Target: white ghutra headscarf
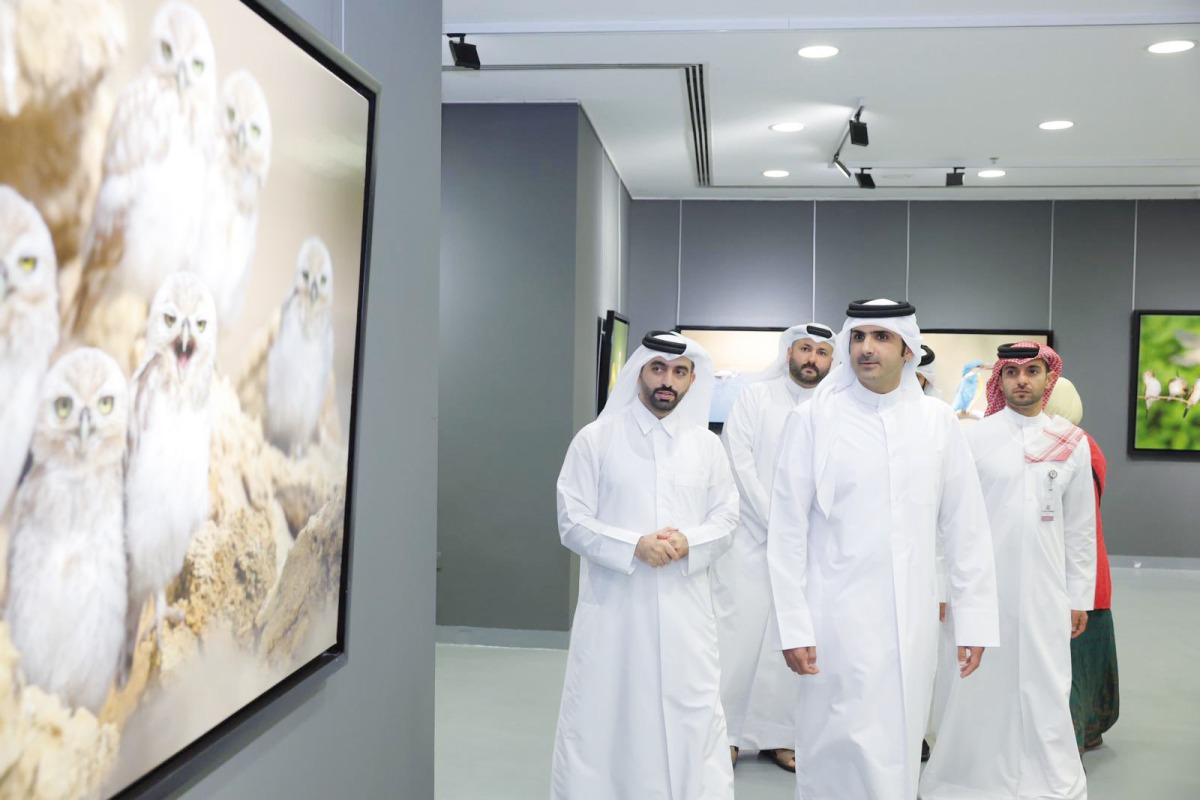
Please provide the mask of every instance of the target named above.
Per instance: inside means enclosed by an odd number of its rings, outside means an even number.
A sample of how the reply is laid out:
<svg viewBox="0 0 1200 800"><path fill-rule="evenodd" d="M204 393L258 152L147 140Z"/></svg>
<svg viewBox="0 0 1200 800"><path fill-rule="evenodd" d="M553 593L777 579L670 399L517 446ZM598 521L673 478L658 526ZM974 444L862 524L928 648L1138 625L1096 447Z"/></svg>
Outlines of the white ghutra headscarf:
<svg viewBox="0 0 1200 800"><path fill-rule="evenodd" d="M715 381L711 357L698 342L676 333L664 331L651 331L642 339L642 344L629 358L620 371L613 389L597 419L618 415L639 399L638 379L644 365L658 356L669 363L684 356L693 362L696 378L670 415L680 417L685 424L693 424L707 428L710 407Z"/></svg>
<svg viewBox="0 0 1200 800"><path fill-rule="evenodd" d="M836 335L829 327L817 322L810 322L790 327L780 335L777 355L774 361L765 369L746 378L747 383L773 379L787 374L789 370L788 357L788 350L794 342L804 339L810 339L816 342L824 342L836 346ZM837 365L836 355L833 363Z"/></svg>
<svg viewBox="0 0 1200 800"><path fill-rule="evenodd" d="M918 398L924 396L915 373L922 352L920 331L915 314L915 307L907 302L896 302L885 298L852 302L835 347L835 356L840 362L817 388L808 404L812 408L814 431L814 473L816 477L816 503L822 514L828 517L832 510L835 477L830 466L833 444L836 440L839 407L843 406L848 399L837 396L850 388L858 379L851 365L850 348L851 330L856 327L875 326L895 332L915 355L904 364L900 385L895 391Z"/></svg>

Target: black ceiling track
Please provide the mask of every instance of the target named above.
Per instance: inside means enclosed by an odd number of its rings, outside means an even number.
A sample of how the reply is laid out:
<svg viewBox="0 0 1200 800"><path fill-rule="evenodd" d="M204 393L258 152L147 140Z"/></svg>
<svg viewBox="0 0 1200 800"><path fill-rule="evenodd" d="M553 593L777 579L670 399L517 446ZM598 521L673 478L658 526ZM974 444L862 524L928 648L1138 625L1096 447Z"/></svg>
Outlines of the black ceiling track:
<svg viewBox="0 0 1200 800"><path fill-rule="evenodd" d="M702 187L711 187L711 140L707 106L706 85L703 65L696 64L685 67L685 71L692 138L692 147L697 184Z"/></svg>

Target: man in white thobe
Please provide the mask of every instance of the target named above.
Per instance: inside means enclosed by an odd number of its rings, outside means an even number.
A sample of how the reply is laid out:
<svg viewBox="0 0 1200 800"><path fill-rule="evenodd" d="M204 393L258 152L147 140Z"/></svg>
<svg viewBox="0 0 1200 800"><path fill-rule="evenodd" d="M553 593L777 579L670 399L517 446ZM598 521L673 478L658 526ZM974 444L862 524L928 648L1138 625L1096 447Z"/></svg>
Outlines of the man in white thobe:
<svg viewBox="0 0 1200 800"><path fill-rule="evenodd" d="M582 429L571 443L557 483L559 531L563 544L581 557L578 602L574 618L552 763L551 800L732 800L733 779L720 694L718 643L708 574L710 563L729 548L738 513L737 493L720 440L706 428L714 381L711 360L698 343L674 333L651 332L625 365L599 418Z"/></svg>
<svg viewBox="0 0 1200 800"><path fill-rule="evenodd" d="M966 441L949 406L922 393L914 371L921 341L912 305L878 299L852 303L835 349L841 363L822 383L810 401L794 410L787 424L774 483L768 531L768 559L781 648L790 667L800 675L797 708L797 800L911 800L916 797L922 737L931 698L937 625L935 539L939 526L943 532L948 594L961 613L958 635L959 676L966 677L978 668L984 647L998 644L994 562L983 500Z"/></svg>
<svg viewBox="0 0 1200 800"><path fill-rule="evenodd" d="M932 757L920 784L922 800L1084 800L1087 782L1078 753L1069 704L1072 676L1070 640L1083 632L1094 598L1096 566L1095 511L1089 445L1081 429L1061 417L1050 417L1041 411L1061 370L1061 360L1051 348L1031 341L1001 346L988 386L988 416L970 429L967 435L983 489L992 530L999 593L1002 646L974 680L951 687ZM958 625L958 610L952 598L947 624Z"/></svg>
<svg viewBox="0 0 1200 800"><path fill-rule="evenodd" d="M725 710L734 764L741 749L768 753L783 769L795 770L794 737L795 676L787 667L767 630L771 599L766 557L766 542L769 501L779 444L787 417L797 404L806 402L833 364L833 331L817 322L793 326L781 334L777 360L740 391L722 432L741 499L739 524L730 552L717 561L712 570L713 597L720 647L722 704Z"/></svg>

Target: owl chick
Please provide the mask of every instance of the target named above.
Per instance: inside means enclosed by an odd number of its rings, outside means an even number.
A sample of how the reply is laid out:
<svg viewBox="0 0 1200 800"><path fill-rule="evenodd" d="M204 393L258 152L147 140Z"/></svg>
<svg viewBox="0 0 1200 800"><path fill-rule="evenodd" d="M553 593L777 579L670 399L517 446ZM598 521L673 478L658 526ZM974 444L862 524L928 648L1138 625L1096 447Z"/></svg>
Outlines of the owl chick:
<svg viewBox="0 0 1200 800"><path fill-rule="evenodd" d="M319 237L313 236L303 241L295 270L293 290L282 308L278 334L269 351L265 424L267 438L277 447L294 456L301 455L305 446L312 440L331 375L334 343L332 326L333 270L329 250Z"/></svg>
<svg viewBox="0 0 1200 800"><path fill-rule="evenodd" d="M37 420L31 447L31 468L14 496L10 547L7 617L27 680L62 698L66 705L99 712L117 672L127 608L127 573L123 523L123 460L127 449L128 385L116 361L98 349L81 348L64 355L47 373L36 408Z"/></svg>
<svg viewBox="0 0 1200 800"><path fill-rule="evenodd" d="M200 242L207 174L216 137L216 66L213 45L203 17L189 4L170 0L159 9L152 22L150 58L121 94L110 123L103 164L103 175L84 249L84 269L76 305L75 331L92 340L87 328L96 305L123 291L150 300L168 273L191 267Z"/></svg>
<svg viewBox="0 0 1200 800"><path fill-rule="evenodd" d="M247 281L254 254L258 220L259 199L270 167L272 132L268 103L258 83L247 70L238 70L226 78L221 87L220 131L214 165L209 176L201 250L195 269L212 291L220 323L225 331L241 311Z"/></svg>
<svg viewBox="0 0 1200 800"><path fill-rule="evenodd" d="M27 456L36 418L40 386L59 338L59 324L57 286L57 262L49 231L35 207L10 187L0 185L0 383L3 399L0 403L0 515L8 504Z"/></svg>
<svg viewBox="0 0 1200 800"><path fill-rule="evenodd" d="M129 450L125 485L126 535L129 569L129 611L121 679L126 679L135 649L142 606L147 597L155 598L155 628L161 647L161 626L166 610L165 589L180 571L193 533L209 514L210 391L216 350L217 324L213 297L198 276L187 271L170 274L155 296L146 323L146 355L131 381L132 405L129 428Z"/></svg>

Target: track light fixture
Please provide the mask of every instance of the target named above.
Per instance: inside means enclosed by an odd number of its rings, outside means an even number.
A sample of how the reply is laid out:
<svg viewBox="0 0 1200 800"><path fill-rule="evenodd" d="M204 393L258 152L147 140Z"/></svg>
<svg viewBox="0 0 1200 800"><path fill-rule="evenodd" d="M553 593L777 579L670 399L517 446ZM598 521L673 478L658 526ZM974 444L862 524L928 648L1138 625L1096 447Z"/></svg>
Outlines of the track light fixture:
<svg viewBox="0 0 1200 800"><path fill-rule="evenodd" d="M854 176L857 181L859 188L868 189L875 189L876 187L875 181L871 175L867 174L866 170L871 168L861 168L859 172Z"/></svg>
<svg viewBox="0 0 1200 800"><path fill-rule="evenodd" d="M861 121L860 117L864 107L860 105L853 117L849 121L849 139L851 144L866 147L869 143L867 124Z"/></svg>
<svg viewBox="0 0 1200 800"><path fill-rule="evenodd" d="M481 65L476 46L465 42L465 34L459 33L447 34L449 40L449 49L456 67L479 70ZM458 41L454 41L456 37Z"/></svg>
<svg viewBox="0 0 1200 800"><path fill-rule="evenodd" d="M959 187L963 186L964 176L963 170L966 169L963 167L954 167L952 172L946 174L945 185L948 187Z"/></svg>
<svg viewBox="0 0 1200 800"><path fill-rule="evenodd" d="M849 178L853 177L851 172L840 159L839 155L835 154L832 161L832 165L838 169L844 177Z"/></svg>

